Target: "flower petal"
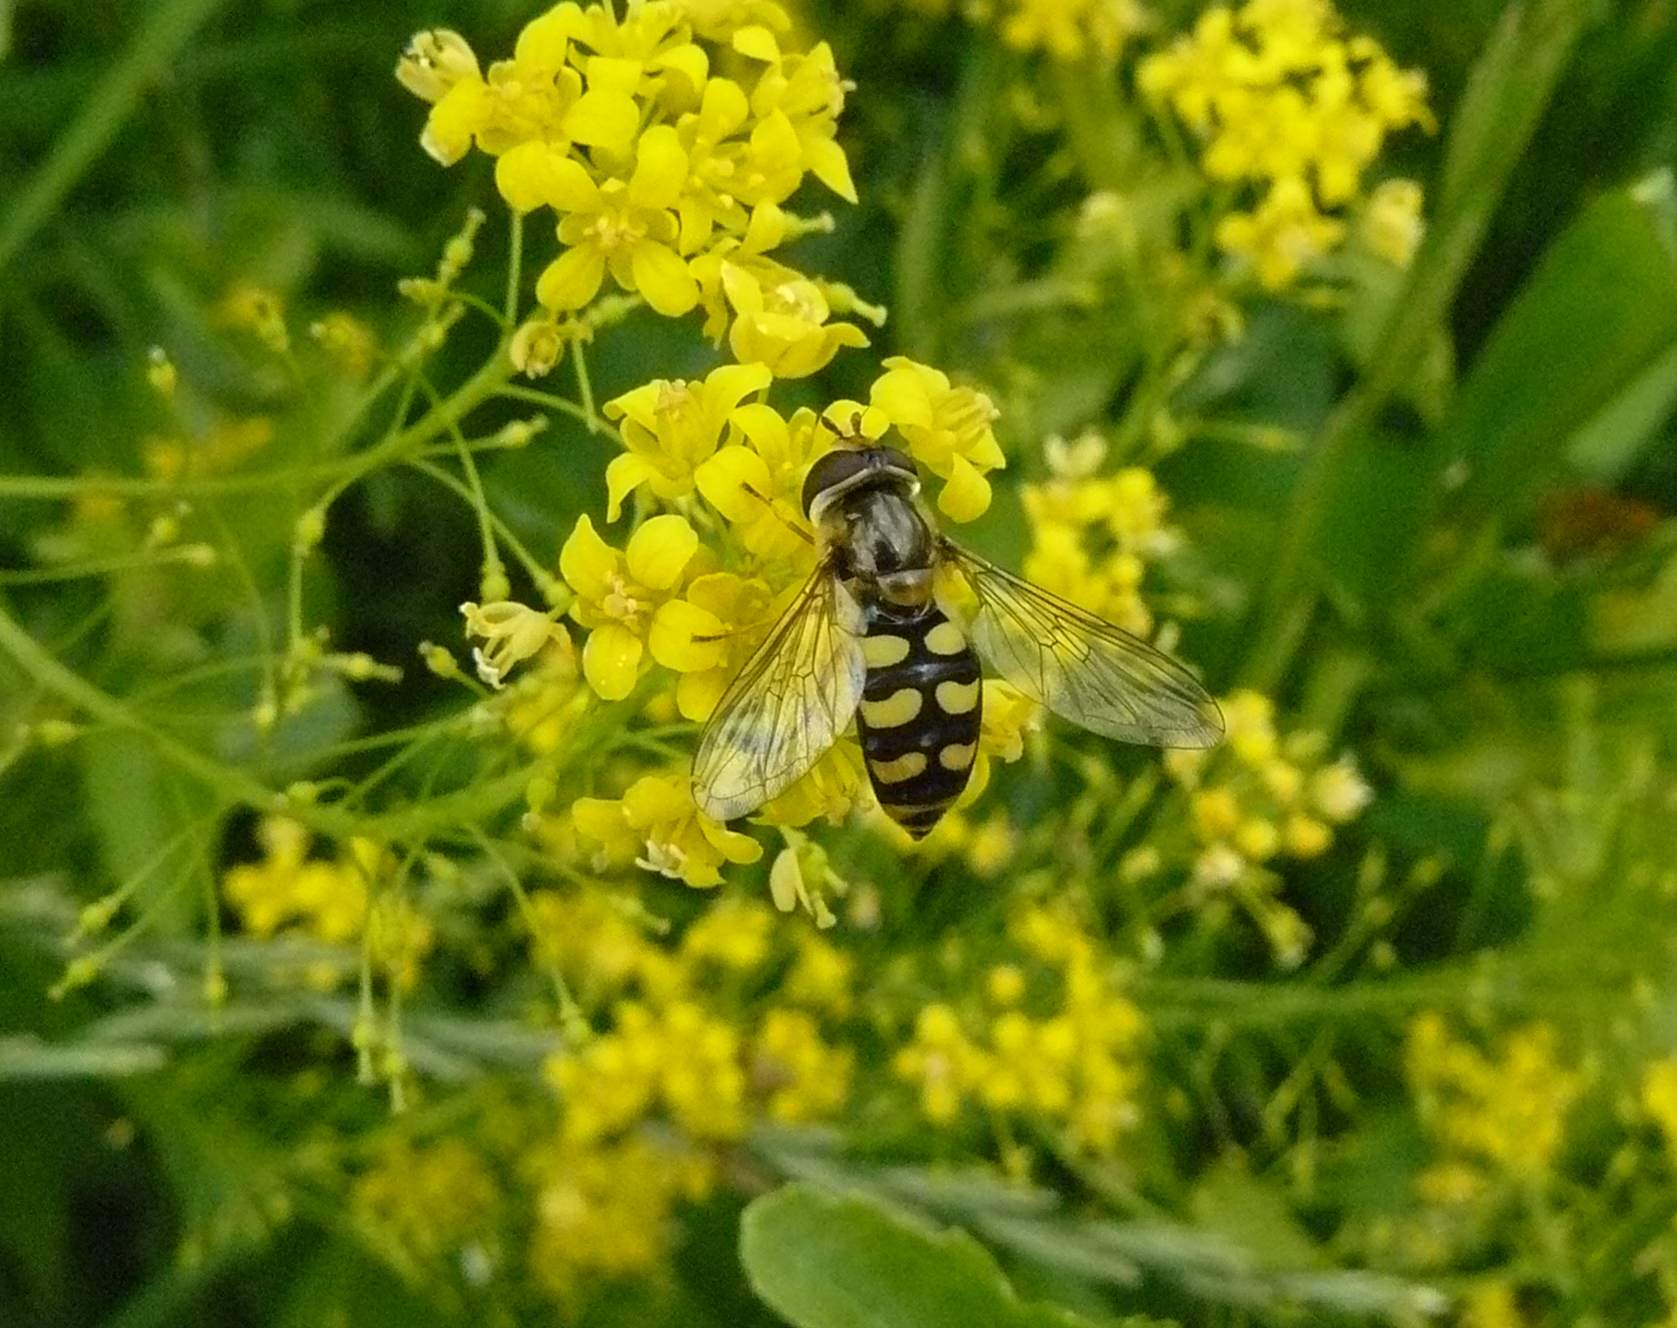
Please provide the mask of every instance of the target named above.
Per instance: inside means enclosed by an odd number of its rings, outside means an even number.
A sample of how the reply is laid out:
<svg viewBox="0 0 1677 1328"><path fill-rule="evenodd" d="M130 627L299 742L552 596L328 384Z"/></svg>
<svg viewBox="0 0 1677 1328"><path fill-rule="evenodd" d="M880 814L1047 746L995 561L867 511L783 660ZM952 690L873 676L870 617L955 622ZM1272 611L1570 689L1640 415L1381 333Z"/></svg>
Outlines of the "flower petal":
<svg viewBox="0 0 1677 1328"><path fill-rule="evenodd" d="M583 650L583 673L590 685L601 698L609 701L620 700L628 696L636 684L643 651L642 643L631 631L616 623L604 623L590 633Z"/></svg>
<svg viewBox="0 0 1677 1328"><path fill-rule="evenodd" d="M599 147L613 153L626 153L639 126L639 114L634 101L621 91L594 88L583 94L564 116L563 127L565 134L574 141L590 147Z"/></svg>
<svg viewBox="0 0 1677 1328"><path fill-rule="evenodd" d="M730 521L740 523L752 521L764 512L761 501L751 493L766 495L771 487L771 476L762 457L747 447L735 445L721 448L695 471L695 484L708 503Z"/></svg>
<svg viewBox="0 0 1677 1328"><path fill-rule="evenodd" d="M758 364L724 365L712 371L705 380L703 394L707 415L720 425L746 396L768 387L773 380L773 375L765 366Z"/></svg>
<svg viewBox="0 0 1677 1328"><path fill-rule="evenodd" d="M685 674L678 680L676 694L678 710L685 719L695 723L702 723L712 716L730 681L729 671L719 668Z"/></svg>
<svg viewBox="0 0 1677 1328"><path fill-rule="evenodd" d="M966 458L957 455L953 459L950 474L938 497L937 503L938 509L955 522L965 522L975 519L986 511L991 501L991 485Z"/></svg>
<svg viewBox="0 0 1677 1328"><path fill-rule="evenodd" d="M568 312L582 307L596 296L604 277L605 263L602 253L592 245L583 245L565 250L544 270L537 282L536 292L539 303L556 312Z"/></svg>
<svg viewBox="0 0 1677 1328"><path fill-rule="evenodd" d="M888 371L873 384L870 393L870 403L883 412L895 426L928 427L933 424L934 416L931 393L937 385L925 368L910 361L898 358L887 362Z"/></svg>
<svg viewBox="0 0 1677 1328"><path fill-rule="evenodd" d="M673 126L661 125L649 129L643 134L637 147L635 170L628 187L629 198L638 206L662 209L673 208L679 200L688 175L689 161Z"/></svg>
<svg viewBox="0 0 1677 1328"><path fill-rule="evenodd" d="M842 199L852 204L858 203L858 196L843 149L833 140L827 139L807 145L805 152L806 163L812 174Z"/></svg>
<svg viewBox="0 0 1677 1328"><path fill-rule="evenodd" d="M599 536L587 514L580 517L561 550L559 560L561 576L582 600L600 601L608 593L610 580L617 571L619 555Z"/></svg>
<svg viewBox="0 0 1677 1328"><path fill-rule="evenodd" d="M668 601L658 609L651 625L648 644L653 657L661 666L683 673L717 669L725 659L724 641L719 639L726 634L727 626L712 613L685 600Z"/></svg>
<svg viewBox="0 0 1677 1328"><path fill-rule="evenodd" d="M683 517L672 513L651 518L641 525L631 538L625 552L628 570L632 579L654 590L669 590L675 585L700 544L697 534Z"/></svg>
<svg viewBox="0 0 1677 1328"><path fill-rule="evenodd" d="M634 246L631 255L632 269L635 287L655 311L666 316L678 317L690 311L698 302L699 288L686 263L668 246L652 241L642 241Z"/></svg>
<svg viewBox="0 0 1677 1328"><path fill-rule="evenodd" d="M623 501L634 489L656 477L656 468L644 457L630 451L615 457L609 464L606 471L606 478L608 490L608 521L616 521L621 514Z"/></svg>

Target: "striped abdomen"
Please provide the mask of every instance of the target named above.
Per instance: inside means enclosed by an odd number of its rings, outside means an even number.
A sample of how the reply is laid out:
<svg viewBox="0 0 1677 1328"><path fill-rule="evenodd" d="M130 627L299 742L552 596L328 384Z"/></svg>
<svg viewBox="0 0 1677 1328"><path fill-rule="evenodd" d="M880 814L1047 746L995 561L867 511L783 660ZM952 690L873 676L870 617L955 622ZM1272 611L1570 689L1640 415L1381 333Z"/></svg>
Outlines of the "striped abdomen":
<svg viewBox="0 0 1677 1328"><path fill-rule="evenodd" d="M979 664L962 631L934 605L906 611L877 603L867 608L867 634L863 643L868 670L857 722L864 756L876 796L884 810L916 839L926 836L965 788L976 754L983 706Z"/></svg>

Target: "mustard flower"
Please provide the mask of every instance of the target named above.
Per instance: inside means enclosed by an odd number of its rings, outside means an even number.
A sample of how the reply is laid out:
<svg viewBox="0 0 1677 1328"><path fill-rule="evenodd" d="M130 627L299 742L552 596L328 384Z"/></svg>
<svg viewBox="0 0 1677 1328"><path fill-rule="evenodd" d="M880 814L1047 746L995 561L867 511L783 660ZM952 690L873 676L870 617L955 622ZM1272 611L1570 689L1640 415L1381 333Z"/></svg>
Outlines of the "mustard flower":
<svg viewBox="0 0 1677 1328"><path fill-rule="evenodd" d="M624 497L646 483L657 497L666 500L684 497L693 492L696 469L710 459L732 427L732 419L744 398L768 386L773 377L766 365L725 365L711 372L703 382L657 380L611 401L605 408L608 417L622 420L621 433L627 452L609 463L606 475L609 499L608 519L618 518Z"/></svg>
<svg viewBox="0 0 1677 1328"><path fill-rule="evenodd" d="M1008 44L1022 50L1043 50L1057 60L1070 61L1092 55L1107 61L1116 59L1128 39L1147 25L1147 13L1136 0L1006 0L1000 21L1002 37Z"/></svg>
<svg viewBox="0 0 1677 1328"><path fill-rule="evenodd" d="M624 552L611 548L600 538L587 515L581 517L560 553L560 572L578 597L569 611L579 624L592 629L583 651L583 675L602 700L621 700L632 691L643 666L646 642L657 607L675 593L699 548L698 536L683 517L665 514L648 520L633 533Z"/></svg>
<svg viewBox="0 0 1677 1328"><path fill-rule="evenodd" d="M748 202L783 201L806 170L848 203L858 202L845 153L836 141L836 121L844 106L846 84L839 76L830 45L822 41L804 55L782 55L765 69L751 95L751 108L759 123L751 138L755 162L767 192L745 189L739 195ZM777 176L784 176L788 163L793 174L792 188L783 189ZM758 54L769 55L769 50L761 47Z"/></svg>
<svg viewBox="0 0 1677 1328"><path fill-rule="evenodd" d="M1399 268L1408 268L1424 234L1425 224L1422 215L1423 198L1421 186L1413 180L1393 179L1381 182L1367 197L1359 222L1359 233L1368 249Z"/></svg>
<svg viewBox="0 0 1677 1328"><path fill-rule="evenodd" d="M836 742L806 774L762 808L757 819L770 825L800 828L820 818L834 825L841 824L853 811L874 804L859 744L853 738L845 737Z"/></svg>
<svg viewBox="0 0 1677 1328"><path fill-rule="evenodd" d="M1305 268L1336 246L1344 234L1344 223L1318 212L1305 183L1296 176L1278 180L1252 213L1234 212L1220 219L1214 236L1220 249L1250 263L1264 288L1277 291L1291 285Z"/></svg>
<svg viewBox="0 0 1677 1328"><path fill-rule="evenodd" d="M674 1210L679 1203L703 1196L714 1166L693 1153L639 1135L612 1141L565 1142L536 1154L535 1229L530 1248L530 1265L562 1304L574 1301L579 1281L588 1278L622 1278L647 1273L660 1265L675 1242Z"/></svg>
<svg viewBox="0 0 1677 1328"><path fill-rule="evenodd" d="M803 527L802 486L811 463L833 445L833 437L812 410L800 409L788 422L766 404L741 405L730 417L747 443L724 446L697 468L694 481L705 500L729 521L743 546L758 557L771 560L790 558L809 546L798 533Z"/></svg>
<svg viewBox="0 0 1677 1328"><path fill-rule="evenodd" d="M485 645L474 649L473 658L479 678L497 691L503 686L506 674L518 664L534 657L552 643L569 650L570 637L555 620L555 614L541 612L514 601L498 601L484 605L468 602L460 606L467 636L484 639Z"/></svg>
<svg viewBox="0 0 1677 1328"><path fill-rule="evenodd" d="M709 964L721 969L742 973L757 969L770 955L776 921L774 910L754 900L726 899L718 901L688 927L681 939L679 950L683 960L696 964Z"/></svg>
<svg viewBox="0 0 1677 1328"><path fill-rule="evenodd" d="M1555 1029L1545 1024L1533 1024L1508 1034L1494 1054L1487 1055L1471 1043L1454 1037L1441 1017L1428 1012L1412 1020L1405 1048L1406 1067L1424 1121L1448 1160L1509 1177L1529 1177L1549 1171L1561 1149L1571 1108L1584 1090L1583 1072L1565 1067L1557 1057Z"/></svg>
<svg viewBox="0 0 1677 1328"><path fill-rule="evenodd" d="M585 87L584 76L573 68L552 68L539 44L522 40L513 60L496 62L483 77L463 40L450 32L440 43L448 49L445 61L411 72L424 61L404 56L397 75L410 90L433 103L420 141L423 149L443 166L455 164L473 145L496 157L522 144L543 143L557 153L568 152L573 144L619 154L628 150L640 121L633 99L614 86Z"/></svg>
<svg viewBox="0 0 1677 1328"><path fill-rule="evenodd" d="M746 268L724 262L721 271L724 290L736 316L728 337L731 350L742 363L762 363L778 378L804 378L826 367L841 347L859 347L869 345L867 336L854 324L828 322L831 311L821 288L807 278L795 277L767 288Z"/></svg>
<svg viewBox="0 0 1677 1328"><path fill-rule="evenodd" d="M983 513L989 506L992 488L983 473L1006 465L991 427L999 413L986 395L969 388L955 388L944 373L901 356L885 360L886 373L872 385L869 401L900 431L914 457L945 482L937 501L938 509L955 521L970 521Z"/></svg>
<svg viewBox="0 0 1677 1328"><path fill-rule="evenodd" d="M605 863L617 866L634 864L701 889L720 885L723 863L748 864L761 858L762 847L748 836L730 830L701 813L694 803L687 777L648 775L636 781L619 800L584 798L573 804L572 813L579 834L601 845Z"/></svg>
<svg viewBox="0 0 1677 1328"><path fill-rule="evenodd" d="M659 196L651 184L642 190L614 179L599 187L585 176L567 172L566 185L548 196L560 199L566 214L557 231L564 250L539 276L535 293L541 304L557 313L569 312L588 304L598 292L608 270L621 288L641 294L655 311L670 317L685 314L698 303L699 286L673 245L677 235L677 219L666 207L637 202L637 197Z"/></svg>
<svg viewBox="0 0 1677 1328"><path fill-rule="evenodd" d="M721 571L693 578L682 597L665 602L655 613L649 637L650 653L659 664L681 674L676 691L677 706L683 717L699 723L710 717L726 688L770 624L773 596L764 582Z"/></svg>
<svg viewBox="0 0 1677 1328"><path fill-rule="evenodd" d="M790 1125L828 1118L841 1110L848 1099L855 1058L852 1049L826 1043L814 1018L802 1011L776 1007L768 1011L752 1042L751 1076L766 1097L767 1113L772 1120Z"/></svg>

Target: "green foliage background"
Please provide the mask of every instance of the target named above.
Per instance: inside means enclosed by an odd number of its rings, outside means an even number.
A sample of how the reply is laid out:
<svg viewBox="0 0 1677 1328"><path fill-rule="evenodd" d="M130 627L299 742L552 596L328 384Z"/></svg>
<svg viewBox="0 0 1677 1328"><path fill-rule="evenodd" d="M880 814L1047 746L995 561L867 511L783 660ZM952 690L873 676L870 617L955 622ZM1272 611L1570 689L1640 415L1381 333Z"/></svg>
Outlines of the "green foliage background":
<svg viewBox="0 0 1677 1328"><path fill-rule="evenodd" d="M1394 879L1426 862L1429 886L1391 935L1397 966L1277 977L1259 961L1144 978L1137 999L1185 1067L1216 1065L1208 1095L1233 1105L1216 1130L1193 1113L1171 1142L1197 1195L1145 1229L1074 1228L1080 1188L957 1187L838 1161L808 1141L764 1141L749 1190L801 1176L746 1218L741 1270L738 1204L716 1199L697 1215L665 1292L630 1291L585 1311L590 1322L1042 1325L1146 1311L1192 1323L1418 1321L1434 1303L1393 1282L1329 1283L1329 1214L1398 1203L1422 1149L1392 1052L1407 1017L1428 1008L1487 1023L1547 1018L1596 1077L1561 1186L1542 1220L1495 1212L1470 1258L1426 1281L1452 1296L1497 1271L1535 1324L1660 1322L1677 1186L1635 1104L1642 1067L1677 1050L1669 821L1677 794L1677 191L1677 14L1669 0L1367 1L1341 7L1407 65L1428 70L1442 134L1405 139L1397 166L1428 185L1429 235L1406 281L1366 327L1333 325L1279 299L1254 308L1247 336L1187 390L1202 412L1291 430L1305 441L1290 453L1206 437L1166 460L1158 472L1227 598L1189 637L1214 686L1255 685L1359 756L1380 794L1351 843L1305 875L1291 897L1328 945L1346 930L1360 854L1376 844ZM190 1028L146 1015L201 957L202 923L193 890L160 895L152 936L112 978L54 1002L75 909L131 875L208 805L202 780L145 734L104 722L62 749L29 740L24 727L52 717L101 720L47 655L109 695L134 698L191 663L189 630L214 622L216 652L249 654L258 616L231 580L160 591L146 579L32 585L18 578L59 525L77 474L135 474L138 442L157 427L143 368L154 344L231 409L258 410L280 390L214 327L213 304L237 280L260 280L300 307L344 307L387 329L397 277L422 271L492 185L481 157L445 174L415 150L420 111L388 74L410 32L443 25L503 50L531 9L512 0L151 0L100 5L0 0L0 566L0 970L0 1324L438 1324L470 1319L344 1232L337 1196L296 1186L287 1155L322 1111L347 1134L377 1131L389 1107L333 1057L351 1015L323 999ZM806 15L857 85L841 128L863 201L803 250L812 267L892 307L868 361L836 360L825 394L864 396L872 356L901 352L996 383L1017 473L1042 478L1041 454L1017 449L1121 400L1148 351L1145 309L1004 309L1031 251L1011 196L1005 94L1022 60L976 29L837 0ZM418 640L453 641L479 572L471 510L419 476L377 474L337 511L303 593L338 648L408 662ZM414 668L398 687L338 689L259 758L215 720L252 700L235 686L198 688L152 726L276 789L311 773L314 748L425 720L451 701L445 685ZM1253 1108L1327 1041L1365 1096L1339 1172L1312 1203L1294 1204ZM548 565L579 514L603 509L607 441L559 421L538 445L485 463L491 505ZM688 328L648 319L631 338L601 338L594 368L600 399L653 377L700 373L713 357ZM263 605L280 603L292 514L261 496L227 496L217 518L238 531ZM433 1009L438 1065L528 1076L535 1057L512 1030L492 1044ZM886 948L924 944L996 887L935 877ZM1544 531L1558 497L1589 490L1624 518L1559 552ZM1066 196L1123 182L1095 103ZM1617 1212L1593 1212L1582 1198L1628 1138L1646 1170ZM1016 566L1024 539L1015 490L1004 487L974 541ZM323 398L291 416L274 453L294 459L346 403ZM345 1082L327 1098L296 1096L292 1080L323 1065ZM478 272L490 301L504 235L489 226ZM227 819L226 852L249 856L250 816ZM1027 809L1055 796L1041 774L1012 792ZM1208 1164L1230 1145L1253 1163L1238 1175ZM1153 6L1173 28L1199 7Z"/></svg>

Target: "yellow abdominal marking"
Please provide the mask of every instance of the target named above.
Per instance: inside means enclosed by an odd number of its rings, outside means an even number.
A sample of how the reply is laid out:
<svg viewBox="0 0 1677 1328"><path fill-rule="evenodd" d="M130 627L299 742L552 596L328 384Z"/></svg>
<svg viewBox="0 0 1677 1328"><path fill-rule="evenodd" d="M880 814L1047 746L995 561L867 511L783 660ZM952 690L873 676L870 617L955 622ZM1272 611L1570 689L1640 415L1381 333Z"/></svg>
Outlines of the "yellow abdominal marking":
<svg viewBox="0 0 1677 1328"><path fill-rule="evenodd" d="M956 654L963 650L967 644L963 632L952 622L946 621L934 627L925 637L926 646L933 654L947 656Z"/></svg>
<svg viewBox="0 0 1677 1328"><path fill-rule="evenodd" d="M939 760L944 769L956 772L966 769L973 762L977 744L950 744L943 747L939 755Z"/></svg>
<svg viewBox="0 0 1677 1328"><path fill-rule="evenodd" d="M960 715L972 711L978 702L980 685L978 681L962 684L949 681L939 683L936 689L936 701L945 714Z"/></svg>
<svg viewBox="0 0 1677 1328"><path fill-rule="evenodd" d="M861 701L862 717L866 724L875 728L887 728L898 727L911 721L920 713L923 703L922 693L914 688L902 688L884 701Z"/></svg>
<svg viewBox="0 0 1677 1328"><path fill-rule="evenodd" d="M909 655L910 642L901 636L891 635L876 635L865 637L862 644L866 664L872 668L886 667L899 663Z"/></svg>
<svg viewBox="0 0 1677 1328"><path fill-rule="evenodd" d="M875 776L885 783L895 783L910 779L920 774L926 769L928 762L924 752L914 751L892 760L872 762L871 769Z"/></svg>

